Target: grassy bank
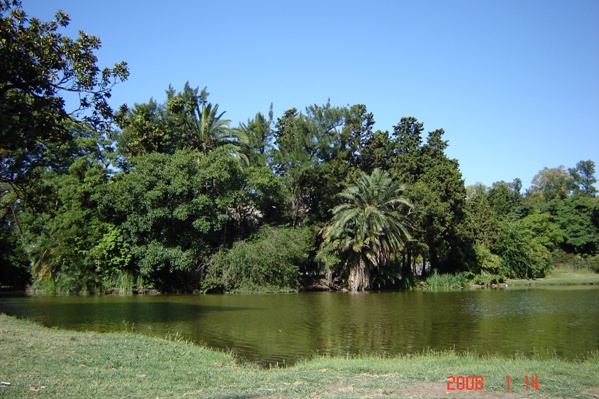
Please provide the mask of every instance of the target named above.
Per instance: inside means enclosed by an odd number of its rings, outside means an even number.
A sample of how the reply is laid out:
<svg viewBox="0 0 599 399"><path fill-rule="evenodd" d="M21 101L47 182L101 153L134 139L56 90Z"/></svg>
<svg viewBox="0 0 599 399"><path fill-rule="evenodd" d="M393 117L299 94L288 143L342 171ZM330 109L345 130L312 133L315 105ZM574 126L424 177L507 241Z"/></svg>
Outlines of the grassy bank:
<svg viewBox="0 0 599 399"><path fill-rule="evenodd" d="M514 286L543 285L578 285L599 284L599 273L595 273L594 271L584 269L582 270L577 270L570 267L561 266L563 267L558 267L551 270L546 277L532 280L511 280L507 283Z"/></svg>
<svg viewBox="0 0 599 399"><path fill-rule="evenodd" d="M10 383L10 386L0 386L0 397L5 398L195 398L301 398L454 397L517 398L524 397L551 398L570 397L591 398L599 396L599 353L579 362L491 357L480 358L452 353L432 353L409 357L387 358L366 357L354 358L316 358L288 368L262 370L250 364L238 364L232 356L187 343L157 339L129 333L108 334L84 333L51 329L0 314L0 381ZM484 376L484 390L471 392L447 391L448 375ZM525 375L539 377L540 390L525 390ZM506 374L511 377L511 391L507 390Z"/></svg>

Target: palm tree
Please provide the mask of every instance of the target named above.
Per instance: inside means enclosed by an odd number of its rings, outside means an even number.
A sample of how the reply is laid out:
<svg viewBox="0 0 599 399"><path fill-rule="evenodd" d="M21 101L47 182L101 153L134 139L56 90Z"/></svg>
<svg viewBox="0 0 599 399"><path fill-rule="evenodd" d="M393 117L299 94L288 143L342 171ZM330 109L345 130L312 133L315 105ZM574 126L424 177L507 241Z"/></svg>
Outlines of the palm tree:
<svg viewBox="0 0 599 399"><path fill-rule="evenodd" d="M169 111L173 130L181 132L184 136L183 141L187 147L194 148L206 153L222 146L227 146L231 154L247 164L247 158L243 152L243 148L246 144L247 139L242 131L230 127L230 120L222 118L226 111L218 112L219 105L207 102L208 93L203 90L198 94L199 88L192 89L187 82L182 92L176 93L171 86L167 91L167 110Z"/></svg>
<svg viewBox="0 0 599 399"><path fill-rule="evenodd" d="M323 249L335 252L344 263L344 267L349 268L349 289L355 291L368 290L371 284L370 277L372 268L383 267L388 264L391 254L396 253L410 237L407 227L408 210L414 206L403 196L404 186L393 180L389 173L376 168L370 175L360 171L353 181L339 196L344 202L333 209L333 217L323 232L324 240Z"/></svg>
<svg viewBox="0 0 599 399"><path fill-rule="evenodd" d="M268 121L259 111L253 120L248 120L247 124L241 122L235 132L239 137L241 142L246 144L243 148L251 165L263 166L267 165L269 155L269 151L272 147L273 134L272 127L272 104Z"/></svg>
<svg viewBox="0 0 599 399"><path fill-rule="evenodd" d="M218 104L213 105L210 103L204 103L200 106L193 110L196 117L194 119L195 124L192 139L195 143L196 147L206 152L219 146L230 143L234 140L231 136L230 121L222 118L225 112L218 114Z"/></svg>

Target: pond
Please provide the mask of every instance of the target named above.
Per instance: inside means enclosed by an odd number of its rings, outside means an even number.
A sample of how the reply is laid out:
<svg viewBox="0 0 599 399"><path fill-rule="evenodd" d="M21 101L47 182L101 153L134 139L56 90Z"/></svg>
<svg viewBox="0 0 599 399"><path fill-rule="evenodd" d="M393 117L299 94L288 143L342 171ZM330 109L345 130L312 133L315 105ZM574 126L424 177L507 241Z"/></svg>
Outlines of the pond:
<svg viewBox="0 0 599 399"><path fill-rule="evenodd" d="M446 292L375 292L360 294L326 292L270 295L194 295L62 297L0 297L0 312L27 318L47 326L78 330L105 331L132 331L160 337L175 336L215 348L231 350L243 358L261 364L291 364L315 354L331 355L364 354L371 353L385 355L416 353L428 350L450 350L475 352L479 354L532 354L573 359L599 349L599 286L565 287L469 290Z"/></svg>

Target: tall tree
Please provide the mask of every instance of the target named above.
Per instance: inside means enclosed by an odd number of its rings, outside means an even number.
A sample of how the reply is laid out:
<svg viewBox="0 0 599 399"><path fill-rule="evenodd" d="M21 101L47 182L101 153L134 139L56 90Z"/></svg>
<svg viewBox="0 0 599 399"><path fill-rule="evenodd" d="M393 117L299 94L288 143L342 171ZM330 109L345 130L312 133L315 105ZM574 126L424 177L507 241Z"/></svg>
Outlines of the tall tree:
<svg viewBox="0 0 599 399"><path fill-rule="evenodd" d="M561 229L564 238L563 247L566 252L595 256L599 251L599 198L586 195L573 195L565 200L547 205L551 208L551 213L555 215L556 222Z"/></svg>
<svg viewBox="0 0 599 399"><path fill-rule="evenodd" d="M273 166L276 173L285 179L290 195L291 222L293 226L301 224L304 217L311 209L313 192L308 175L311 169L315 168L318 163L316 142L313 134L310 130L305 116L298 112L295 107L284 112L284 115L277 120L275 134L275 144L277 149L274 155Z"/></svg>
<svg viewBox="0 0 599 399"><path fill-rule="evenodd" d="M573 184L573 179L561 164L558 168L545 168L537 173L533 178L531 186L526 194L527 199L535 203L546 202L557 199L562 200L566 198L571 191Z"/></svg>
<svg viewBox="0 0 599 399"><path fill-rule="evenodd" d="M48 294L57 293L79 293L102 292L102 274L101 265L97 265L93 260L93 249L111 227L102 220L98 207L98 201L94 197L107 180L107 170L92 159L81 157L71 164L67 173L50 170L44 173L38 187L45 186L45 191L37 190L39 205L29 207L21 216L25 240L24 246L30 261L33 289L39 289Z"/></svg>
<svg viewBox="0 0 599 399"><path fill-rule="evenodd" d="M373 113L368 112L366 105L360 104L356 104L345 110L344 126L341 131L339 142L341 150L346 160L350 162L353 167L359 166L360 160L359 160L362 150L366 143L373 135L372 129L375 122Z"/></svg>
<svg viewBox="0 0 599 399"><path fill-rule="evenodd" d="M402 180L409 184L414 183L422 173L422 164L420 160L422 148L422 141L423 123L419 122L413 117L403 117L398 124L394 126L394 132L393 134L396 139L397 145L397 155L394 163L395 171Z"/></svg>
<svg viewBox="0 0 599 399"><path fill-rule="evenodd" d="M475 245L479 245L489 249L493 247L498 237L500 219L497 215L489 200L489 189L480 183L473 186L467 187L467 196L466 205L467 215L469 222L470 235Z"/></svg>
<svg viewBox="0 0 599 399"><path fill-rule="evenodd" d="M205 153L221 146L228 145L232 148L235 155L240 156L242 152L240 146L245 140L239 134L240 132L230 127L230 120L223 118L225 111L219 113L219 105L207 101L208 94L204 88L200 93L198 88L192 89L187 82L181 92L177 93L171 86L167 91L167 98L166 107L172 128L179 137L180 142L177 148L195 148Z"/></svg>
<svg viewBox="0 0 599 399"><path fill-rule="evenodd" d="M417 210L414 216L415 236L421 243L423 262L430 261L431 266L442 272L453 272L464 266L462 245L466 219L464 209L466 193L458 161L447 157L445 153L448 143L443 139L444 131L440 129L429 132L426 143L422 144L421 134L424 126L414 118L403 118L395 128L398 142L398 153L394 163L394 171L403 181L408 183L407 196L411 198Z"/></svg>
<svg viewBox="0 0 599 399"><path fill-rule="evenodd" d="M596 187L593 185L597 183L595 175L595 163L589 159L585 161L579 161L575 168L570 168L569 173L573 180L574 187L574 191L577 192L592 196L596 195L597 191Z"/></svg>
<svg viewBox="0 0 599 399"><path fill-rule="evenodd" d="M512 185L503 181L494 182L488 193L488 200L496 216L500 218L506 217L510 212L514 210L517 205Z"/></svg>
<svg viewBox="0 0 599 399"><path fill-rule="evenodd" d="M344 202L333 209L333 217L323 232L323 251L336 253L343 262L345 268L349 269L348 281L350 290L358 291L371 289L371 272L373 268L383 268L389 263L391 256L401 249L406 239L411 238L408 229L408 212L412 205L403 195L405 187L392 178L390 174L379 169L375 169L370 176L360 171L350 185L339 195Z"/></svg>
<svg viewBox="0 0 599 399"><path fill-rule="evenodd" d="M511 278L532 278L543 277L550 264L550 254L547 248L540 243L534 233L528 227L527 223L522 221L513 221L505 220L502 225L496 249L501 258L501 274Z"/></svg>
<svg viewBox="0 0 599 399"><path fill-rule="evenodd" d="M292 225L303 224L307 217L312 223L323 223L330 218L329 210L336 204L335 195L342 189L342 185L348 176L358 165L361 146L370 137L372 126L374 122L372 114L367 112L366 107L360 104L349 107L332 107L330 101L323 105L312 105L306 108L305 113L293 108L287 111L277 121L274 134L275 140L273 163L274 170L287 180L290 196Z"/></svg>
<svg viewBox="0 0 599 399"><path fill-rule="evenodd" d="M174 137L172 137L172 133L167 126L165 111L163 105L159 105L155 100L151 99L148 103L137 104L131 109L122 109L117 116L117 121L121 129L122 129L118 138L118 146L120 153L129 159L134 156L156 152L165 153L172 153L175 149Z"/></svg>
<svg viewBox="0 0 599 399"><path fill-rule="evenodd" d="M250 120L246 123L241 123L237 129L241 137L245 137L247 142L245 149L246 155L250 165L261 166L265 166L269 163L273 146L273 137L274 133L272 129L273 121L273 112L271 103L268 119L260 112L255 115L254 119Z"/></svg>
<svg viewBox="0 0 599 399"><path fill-rule="evenodd" d="M166 91L167 99L165 103L159 104L152 99L147 104L137 104L131 109L124 108L120 111L117 119L122 130L119 139L119 148L125 157L129 158L136 155L146 154L155 152L172 154L178 150L187 149L196 149L204 152L208 152L223 146L227 146L232 154L247 163L247 159L244 152L247 140L242 131L238 129L231 129L229 120L223 118L225 112L219 112L219 105L207 101L209 93L205 89L193 88L187 82L182 91L178 92L170 86Z"/></svg>
<svg viewBox="0 0 599 399"><path fill-rule="evenodd" d="M52 21L45 22L27 15L20 0L0 0L0 204L1 231L0 237L2 276L5 271L25 263L26 230L19 219L25 206L33 212L33 207L45 215L47 194L53 191L52 183L41 181L54 173L66 174L73 163L74 157L79 156L78 131L90 129L95 131L96 143L101 146L112 125L113 112L108 102L114 85L127 79L129 73L125 62L117 63L111 68L100 68L95 53L100 47L100 39L81 31L77 38L71 38L59 32L70 24L70 17L65 13L59 10Z"/></svg>
<svg viewBox="0 0 599 399"><path fill-rule="evenodd" d="M357 162L360 169L366 173L370 173L377 168L384 170L391 170L394 166L397 156L397 144L396 140L393 140L387 131L382 131L378 130L365 140L365 142L361 147Z"/></svg>
<svg viewBox="0 0 599 399"><path fill-rule="evenodd" d="M2 0L0 4L0 141L2 145L0 152L0 181L15 184L23 184L36 166L46 166L51 157L46 156L62 148L73 139L64 121L78 118L87 123L95 129L107 131L111 127L113 112L108 102L113 85L128 78L127 64L122 61L111 68L99 69L97 56L93 53L100 48L100 39L82 31L76 40L59 33L59 29L69 25L70 19L66 13L58 10L53 21L44 22L36 18L28 18L19 0ZM79 96L79 103L71 110L67 110L64 99L70 92Z"/></svg>

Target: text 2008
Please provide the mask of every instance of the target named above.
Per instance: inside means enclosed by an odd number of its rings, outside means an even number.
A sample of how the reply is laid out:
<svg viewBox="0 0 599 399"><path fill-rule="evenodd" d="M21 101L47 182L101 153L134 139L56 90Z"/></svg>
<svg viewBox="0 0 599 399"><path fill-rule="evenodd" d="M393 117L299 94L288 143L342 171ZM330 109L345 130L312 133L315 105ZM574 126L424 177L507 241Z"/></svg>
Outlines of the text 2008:
<svg viewBox="0 0 599 399"><path fill-rule="evenodd" d="M484 376L455 376L451 375L447 377L447 391L458 390L484 390Z"/></svg>

